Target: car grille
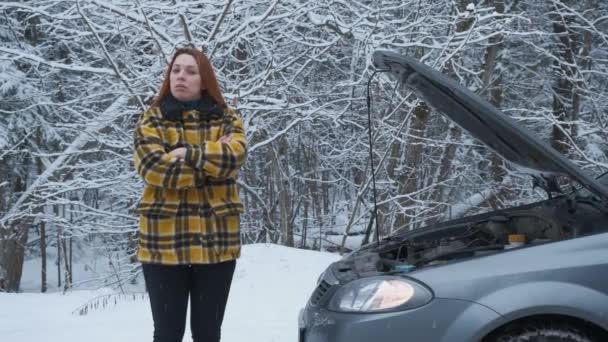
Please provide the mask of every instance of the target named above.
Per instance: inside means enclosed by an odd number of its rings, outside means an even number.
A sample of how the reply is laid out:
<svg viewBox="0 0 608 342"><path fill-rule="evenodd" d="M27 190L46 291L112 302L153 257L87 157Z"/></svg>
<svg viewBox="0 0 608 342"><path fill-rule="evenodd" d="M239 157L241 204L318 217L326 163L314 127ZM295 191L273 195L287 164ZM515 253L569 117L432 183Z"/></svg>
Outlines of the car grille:
<svg viewBox="0 0 608 342"><path fill-rule="evenodd" d="M317 287L313 293L313 294L311 298L311 303L314 305L318 305L331 287L331 285L325 281L322 280Z"/></svg>

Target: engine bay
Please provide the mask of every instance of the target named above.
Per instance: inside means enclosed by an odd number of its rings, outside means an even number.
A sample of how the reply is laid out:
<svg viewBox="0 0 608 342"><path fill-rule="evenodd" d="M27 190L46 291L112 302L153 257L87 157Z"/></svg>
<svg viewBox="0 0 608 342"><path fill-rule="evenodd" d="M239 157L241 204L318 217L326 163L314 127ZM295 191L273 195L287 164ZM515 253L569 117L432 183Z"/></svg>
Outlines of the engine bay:
<svg viewBox="0 0 608 342"><path fill-rule="evenodd" d="M525 248L547 243L608 231L608 213L603 204L590 197L582 197L575 193L532 204L446 222L433 226L390 236L378 244L374 243L365 246L336 264L334 268L337 277L345 281L372 275L410 272L417 269L449 263L468 258L485 256L516 248Z"/></svg>
<svg viewBox="0 0 608 342"><path fill-rule="evenodd" d="M574 236L573 226L564 225L536 210L531 210L510 215L494 216L484 221L467 223L455 226L450 229L427 234L420 237L407 240L394 248L385 249L378 251L381 260L392 260L386 263L394 267L400 264L411 265L415 267L445 263L455 259L491 254L508 249L539 244L566 239Z"/></svg>

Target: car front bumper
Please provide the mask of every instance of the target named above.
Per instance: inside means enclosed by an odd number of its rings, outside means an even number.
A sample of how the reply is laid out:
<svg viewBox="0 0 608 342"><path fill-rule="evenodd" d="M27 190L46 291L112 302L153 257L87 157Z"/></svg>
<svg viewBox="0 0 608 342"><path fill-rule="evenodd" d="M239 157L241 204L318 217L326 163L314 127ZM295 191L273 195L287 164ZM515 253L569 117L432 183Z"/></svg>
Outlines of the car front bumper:
<svg viewBox="0 0 608 342"><path fill-rule="evenodd" d="M500 322L501 318L497 313L484 306L468 301L435 298L425 306L415 309L399 312L366 314L360 313L341 313L329 311L323 307L308 305L300 311L299 322L299 342L367 342L371 341L394 342L431 342L478 341Z"/></svg>

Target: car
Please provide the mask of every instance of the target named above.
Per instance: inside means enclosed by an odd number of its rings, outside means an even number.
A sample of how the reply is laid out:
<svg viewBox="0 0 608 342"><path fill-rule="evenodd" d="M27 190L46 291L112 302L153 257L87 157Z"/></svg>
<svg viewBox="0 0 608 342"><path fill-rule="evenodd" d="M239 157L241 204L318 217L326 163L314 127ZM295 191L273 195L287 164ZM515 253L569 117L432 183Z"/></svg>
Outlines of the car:
<svg viewBox="0 0 608 342"><path fill-rule="evenodd" d="M592 342L608 341L608 174L595 178L588 175L554 149L534 136L480 97L446 76L416 60L390 51L376 51L373 56L374 67L388 72L426 102L502 156L506 161L532 176L550 194L546 200L452 220L413 230L399 231L379 241L362 246L328 267L319 277L318 284L299 316L299 342L457 342L472 341L513 342L517 341ZM552 196L558 188L555 178L565 176L582 185L576 189Z"/></svg>

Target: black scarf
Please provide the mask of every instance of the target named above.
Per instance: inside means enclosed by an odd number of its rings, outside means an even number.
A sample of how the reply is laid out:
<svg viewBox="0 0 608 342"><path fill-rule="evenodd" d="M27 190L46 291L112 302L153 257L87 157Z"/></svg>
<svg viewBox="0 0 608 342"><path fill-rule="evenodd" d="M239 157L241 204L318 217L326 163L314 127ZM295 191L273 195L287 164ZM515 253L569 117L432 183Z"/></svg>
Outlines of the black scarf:
<svg viewBox="0 0 608 342"><path fill-rule="evenodd" d="M165 120L176 121L181 121L183 112L189 110L198 110L200 114L200 119L217 119L223 117L224 113L224 108L220 105L205 91L204 91L201 98L199 100L188 102L183 102L176 99L170 93L160 102L160 109Z"/></svg>

